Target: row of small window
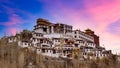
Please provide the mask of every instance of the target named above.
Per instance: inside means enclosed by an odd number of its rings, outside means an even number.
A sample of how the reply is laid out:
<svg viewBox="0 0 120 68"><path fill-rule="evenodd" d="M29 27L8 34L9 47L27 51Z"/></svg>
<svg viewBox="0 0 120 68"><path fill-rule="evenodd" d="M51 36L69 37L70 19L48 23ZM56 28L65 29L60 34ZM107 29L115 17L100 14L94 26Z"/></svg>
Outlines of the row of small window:
<svg viewBox="0 0 120 68"><path fill-rule="evenodd" d="M92 43L88 43L85 45L91 46L89 47L94 47L94 44ZM84 41L76 41L82 45L84 45Z"/></svg>
<svg viewBox="0 0 120 68"><path fill-rule="evenodd" d="M85 42L83 41L78 41L78 42L83 44Z"/></svg>
<svg viewBox="0 0 120 68"><path fill-rule="evenodd" d="M39 25L34 28L44 27L44 28L48 26L41 25Z"/></svg>
<svg viewBox="0 0 120 68"><path fill-rule="evenodd" d="M94 46L94 44L92 43L87 43L87 45L91 45Z"/></svg>
<svg viewBox="0 0 120 68"><path fill-rule="evenodd" d="M33 38L33 41L40 41L40 39L37 39Z"/></svg>
<svg viewBox="0 0 120 68"><path fill-rule="evenodd" d="M58 39L53 40L56 42L60 42L60 40Z"/></svg>
<svg viewBox="0 0 120 68"><path fill-rule="evenodd" d="M42 53L46 53L49 52L54 54L59 53L58 51L54 50L48 50L42 49ZM66 52L66 54L71 52L69 51L63 51L61 52L65 54Z"/></svg>
<svg viewBox="0 0 120 68"><path fill-rule="evenodd" d="M78 33L89 38L94 39L92 37L83 33L80 32ZM75 34L77 34L76 30L74 33ZM77 37L76 35L75 39ZM79 36L79 38L80 38L80 37Z"/></svg>
<svg viewBox="0 0 120 68"><path fill-rule="evenodd" d="M77 38L76 34L74 37L75 38ZM80 35L79 38L82 38Z"/></svg>
<svg viewBox="0 0 120 68"><path fill-rule="evenodd" d="M65 30L65 33L72 32L72 30Z"/></svg>
<svg viewBox="0 0 120 68"><path fill-rule="evenodd" d="M94 54L94 56L106 56L106 54ZM89 55L86 53L86 52L82 54L84 55Z"/></svg>
<svg viewBox="0 0 120 68"><path fill-rule="evenodd" d="M85 51L93 51L93 49L85 49ZM94 53L101 53L101 51L94 51Z"/></svg>
<svg viewBox="0 0 120 68"><path fill-rule="evenodd" d="M67 26L66 24L65 28L68 29L72 29L72 26Z"/></svg>
<svg viewBox="0 0 120 68"><path fill-rule="evenodd" d="M38 39L33 39L33 41L36 41L42 43L49 43L49 41L42 40Z"/></svg>
<svg viewBox="0 0 120 68"><path fill-rule="evenodd" d="M51 51L54 55L56 52L55 50L50 50L42 49L42 53L50 52L51 54Z"/></svg>
<svg viewBox="0 0 120 68"><path fill-rule="evenodd" d="M22 44L27 45L32 45L29 43L23 42L25 43Z"/></svg>
<svg viewBox="0 0 120 68"><path fill-rule="evenodd" d="M41 34L36 34L36 36L43 37L43 35Z"/></svg>
<svg viewBox="0 0 120 68"><path fill-rule="evenodd" d="M85 49L85 51L92 51L92 49Z"/></svg>
<svg viewBox="0 0 120 68"><path fill-rule="evenodd" d="M86 35L86 34L79 31L80 32L75 31L74 34L77 34Z"/></svg>
<svg viewBox="0 0 120 68"><path fill-rule="evenodd" d="M61 49L68 50L72 50L74 48L63 48ZM59 50L61 48L56 48Z"/></svg>
<svg viewBox="0 0 120 68"><path fill-rule="evenodd" d="M39 41L42 43L47 43L48 45L49 41Z"/></svg>
<svg viewBox="0 0 120 68"><path fill-rule="evenodd" d="M16 38L9 38L9 40L16 40Z"/></svg>

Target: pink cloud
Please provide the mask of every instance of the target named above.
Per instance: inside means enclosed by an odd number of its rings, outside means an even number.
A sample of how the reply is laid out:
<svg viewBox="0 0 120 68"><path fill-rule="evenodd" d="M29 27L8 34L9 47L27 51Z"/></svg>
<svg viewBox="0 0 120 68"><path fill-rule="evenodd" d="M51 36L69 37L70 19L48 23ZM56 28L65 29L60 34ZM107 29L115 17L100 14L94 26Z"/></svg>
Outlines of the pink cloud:
<svg viewBox="0 0 120 68"><path fill-rule="evenodd" d="M1 23L4 24L6 26L18 25L18 24L22 23L23 20L16 14L12 14L9 18L9 21L7 22Z"/></svg>
<svg viewBox="0 0 120 68"><path fill-rule="evenodd" d="M21 17L17 14L15 13L16 11L17 10L4 5L0 5L6 10L6 12L8 15L8 21L6 22L1 22L0 25L9 26L10 26L22 23L21 21L23 21Z"/></svg>
<svg viewBox="0 0 120 68"><path fill-rule="evenodd" d="M107 32L111 33L115 33L114 34L119 36L120 34L120 18L119 20L111 24L107 27Z"/></svg>
<svg viewBox="0 0 120 68"><path fill-rule="evenodd" d="M118 0L84 0L83 5L79 5L78 7L85 5L84 6L86 7L81 10L82 9L75 9L70 7L75 5L77 5L73 3L71 6L67 6L64 2L63 4L63 1L61 1L53 0L56 2L52 4L53 5L48 7L48 5L51 5L51 2L47 0L43 1L47 4L46 9L49 10L50 13L56 20L61 21L65 21L62 23L69 23L73 25L74 26L79 27L79 25L81 25L80 27L82 28L86 27L86 26L90 28L95 29L97 28L96 32L97 31L99 32L106 31L107 26L112 23L113 23L119 19L120 17L120 3L119 5L120 1ZM54 5L58 7L57 8L53 8ZM76 1L80 2L79 0ZM59 10L59 11L57 10L58 8Z"/></svg>
<svg viewBox="0 0 120 68"><path fill-rule="evenodd" d="M8 32L12 35L14 35L20 31L20 29L18 28L8 28L7 31Z"/></svg>
<svg viewBox="0 0 120 68"><path fill-rule="evenodd" d="M33 15L29 13L24 11L17 8L12 8L8 6L5 5L1 5L5 10L8 15L8 21L6 22L1 22L0 25L10 26L23 24L26 20L23 20L22 16L21 18L19 14L25 15L26 16L31 19L31 18L35 17ZM18 13L18 14L17 15L17 13Z"/></svg>
<svg viewBox="0 0 120 68"><path fill-rule="evenodd" d="M113 31L113 33L107 32L107 30L106 30L110 24L115 23L119 18L120 20L120 0L84 0L84 6L86 7L81 10L82 9L77 9L71 8L71 6L65 6L67 5L61 2L62 1L58 2L55 2L55 5L58 6L56 10L56 8L51 8L53 7L49 8L50 7L46 6L47 11L48 9L50 13L55 19L55 20L60 21L64 22L62 23L70 24L74 26L74 29L80 29L78 28L82 29L91 28L95 31L96 34L100 36L100 40L101 44L105 44L106 45L108 49L115 49L116 47L120 47L120 46L115 43L119 43L120 44L119 42L120 38L120 36L116 35ZM72 7L74 5L76 4L72 4ZM119 28L115 28L118 30L119 30ZM80 4L78 7L81 6ZM49 4L48 2L47 5ZM79 0L78 2L80 2ZM59 11L58 9L59 7ZM119 51L120 53L120 50Z"/></svg>
<svg viewBox="0 0 120 68"><path fill-rule="evenodd" d="M114 53L118 52L117 53L119 52L120 54L120 41L119 43L120 37L119 36L108 32L103 32L105 33L101 33L100 37L101 47L104 43L105 48L113 50L113 54ZM117 50L116 51L116 49L117 49Z"/></svg>
<svg viewBox="0 0 120 68"><path fill-rule="evenodd" d="M91 28L94 26L94 28L96 24L92 25L91 23L93 22L88 18L90 18L89 15L86 15L88 14L84 12L87 12L83 10L85 9L80 10L82 9L75 9L70 7L75 5L76 4L71 4L73 5L69 6L63 2L65 0L61 1L63 0L59 1L61 0L57 1L59 0L54 0L54 1L53 5L50 1L47 0L43 2L47 3L46 4L46 8L45 6L46 11L50 11L49 12L52 16L52 18L53 16L55 20L59 22L69 24L75 26L74 29L78 29ZM79 3L77 1L74 2ZM80 7L79 5L78 7ZM48 6L49 5L51 6ZM55 6L57 7L54 7ZM90 25L92 26L89 26Z"/></svg>
<svg viewBox="0 0 120 68"><path fill-rule="evenodd" d="M114 23L116 21L120 18L120 6L119 8L120 4L120 0L109 0L111 1L107 0L97 0L92 3L91 1L89 4L89 0L86 0L86 9L87 7L86 11L90 14L91 14L93 19L98 25L99 30L103 30L107 28L106 27L111 23ZM98 4L96 3L97 1L101 3Z"/></svg>
<svg viewBox="0 0 120 68"><path fill-rule="evenodd" d="M120 19L120 6L119 8L120 4L120 0L109 0L111 1L107 0L94 0L94 2L88 2L92 0L86 0L86 9L85 11L90 14L91 14L91 17L94 23L95 22L97 24L97 28L94 30L98 33L96 34L99 34L101 43L102 44L104 43L108 49L116 50L114 49L119 48L119 49L114 52L120 52L120 45L117 44L120 44L119 39L120 41L120 36L115 34L117 32L118 34L120 29L119 28L119 27L112 28L112 27L108 29L113 29L114 31L110 30L113 32L108 32L107 30L109 25L113 24L112 23L116 24L116 21ZM120 24L116 25L119 26L120 26ZM114 32L115 30L116 32Z"/></svg>

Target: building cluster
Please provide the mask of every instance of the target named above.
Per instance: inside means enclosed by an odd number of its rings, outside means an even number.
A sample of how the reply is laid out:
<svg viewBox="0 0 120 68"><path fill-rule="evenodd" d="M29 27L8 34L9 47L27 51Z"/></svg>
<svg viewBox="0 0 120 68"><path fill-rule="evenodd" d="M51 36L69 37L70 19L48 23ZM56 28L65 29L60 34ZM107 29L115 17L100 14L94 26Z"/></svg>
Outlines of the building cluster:
<svg viewBox="0 0 120 68"><path fill-rule="evenodd" d="M106 56L110 56L111 54L111 50L107 50L103 47L99 45L99 36L95 35L93 30L87 29L85 31L77 30L73 30L73 27L70 25L59 23L52 23L45 19L39 18L38 20L37 18L36 25L34 27L33 31L23 30L22 32L18 33L14 36L9 36L8 39L8 43L17 42L18 44L18 46L25 48L31 47L32 48L39 54L41 54L47 56L54 57L73 58L85 58L83 59L91 58L89 59L96 58L102 58Z"/></svg>

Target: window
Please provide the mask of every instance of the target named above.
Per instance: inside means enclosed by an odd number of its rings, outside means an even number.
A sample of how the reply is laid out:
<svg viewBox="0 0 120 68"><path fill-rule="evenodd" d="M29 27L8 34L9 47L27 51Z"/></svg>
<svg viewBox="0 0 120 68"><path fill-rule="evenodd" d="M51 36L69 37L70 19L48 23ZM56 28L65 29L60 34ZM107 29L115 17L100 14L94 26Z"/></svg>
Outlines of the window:
<svg viewBox="0 0 120 68"><path fill-rule="evenodd" d="M59 42L60 42L59 38L58 41Z"/></svg>
<svg viewBox="0 0 120 68"><path fill-rule="evenodd" d="M57 53L55 52L57 51L53 50L53 54Z"/></svg>
<svg viewBox="0 0 120 68"><path fill-rule="evenodd" d="M75 44L75 47L78 47L78 44Z"/></svg>
<svg viewBox="0 0 120 68"><path fill-rule="evenodd" d="M86 55L86 52L83 54Z"/></svg>
<svg viewBox="0 0 120 68"><path fill-rule="evenodd" d="M65 53L65 50L62 52Z"/></svg>
<svg viewBox="0 0 120 68"><path fill-rule="evenodd" d="M57 40L54 41L57 42Z"/></svg>
<svg viewBox="0 0 120 68"><path fill-rule="evenodd" d="M12 38L9 39L12 40Z"/></svg>
<svg viewBox="0 0 120 68"><path fill-rule="evenodd" d="M43 40L40 40L40 43L43 43Z"/></svg>
<svg viewBox="0 0 120 68"><path fill-rule="evenodd" d="M39 34L39 38L41 35L42 34Z"/></svg>
<svg viewBox="0 0 120 68"><path fill-rule="evenodd" d="M35 35L38 36L38 34Z"/></svg>
<svg viewBox="0 0 120 68"><path fill-rule="evenodd" d="M43 32L47 32L47 28L43 28Z"/></svg>
<svg viewBox="0 0 120 68"><path fill-rule="evenodd" d="M76 38L77 38L77 36L73 36Z"/></svg>
<svg viewBox="0 0 120 68"><path fill-rule="evenodd" d="M76 32L75 33L76 35Z"/></svg>
<svg viewBox="0 0 120 68"><path fill-rule="evenodd" d="M45 53L45 49L42 49L42 52Z"/></svg>
<svg viewBox="0 0 120 68"><path fill-rule="evenodd" d="M24 44L27 45L27 43Z"/></svg>
<svg viewBox="0 0 120 68"><path fill-rule="evenodd" d="M46 43L45 39L43 42Z"/></svg>
<svg viewBox="0 0 120 68"><path fill-rule="evenodd" d="M45 51L48 52L48 50Z"/></svg>

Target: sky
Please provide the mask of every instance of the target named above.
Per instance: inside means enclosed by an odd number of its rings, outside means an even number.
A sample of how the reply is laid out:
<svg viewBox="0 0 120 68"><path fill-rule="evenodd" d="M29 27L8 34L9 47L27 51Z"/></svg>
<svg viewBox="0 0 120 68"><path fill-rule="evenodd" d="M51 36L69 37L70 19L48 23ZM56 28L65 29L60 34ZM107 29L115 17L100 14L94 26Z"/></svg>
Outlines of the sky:
<svg viewBox="0 0 120 68"><path fill-rule="evenodd" d="M72 25L73 27L73 29L79 29L83 31L88 28L96 32L94 33L100 36L100 43L102 47L103 45L106 49L110 49L114 52L112 53L120 53L120 0L0 0L0 37L4 36L5 34L8 35L14 35L24 29L33 30L33 26L36 24L36 19L39 18L43 18L48 20L53 23L58 23L56 22Z"/></svg>

